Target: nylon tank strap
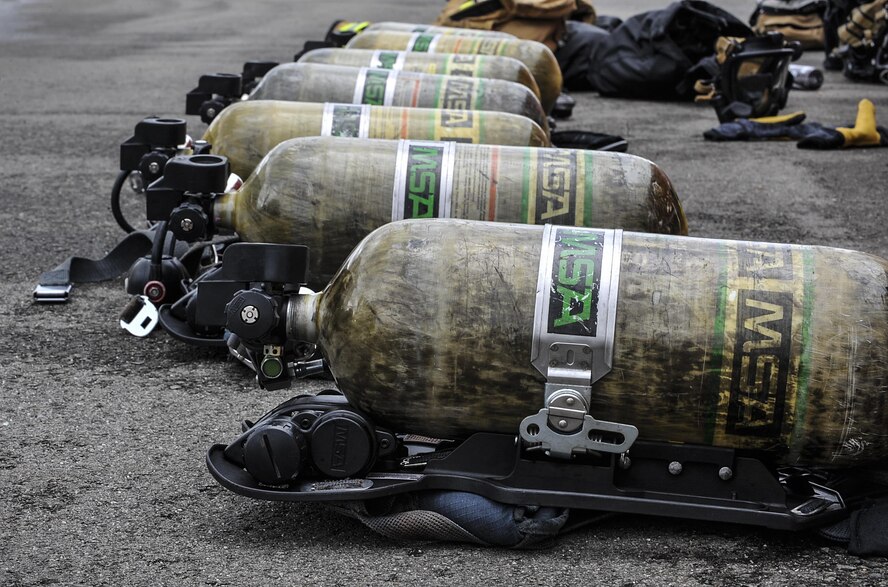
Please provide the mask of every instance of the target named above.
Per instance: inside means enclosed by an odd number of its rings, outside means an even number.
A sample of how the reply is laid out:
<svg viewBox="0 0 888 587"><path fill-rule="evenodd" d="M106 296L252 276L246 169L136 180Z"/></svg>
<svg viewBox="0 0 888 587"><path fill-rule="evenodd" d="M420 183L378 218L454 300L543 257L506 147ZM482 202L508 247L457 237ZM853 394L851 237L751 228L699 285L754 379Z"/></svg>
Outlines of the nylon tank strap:
<svg viewBox="0 0 888 587"><path fill-rule="evenodd" d="M151 229L130 233L111 251L103 258L96 260L82 257L72 256L53 269L42 274L33 293L34 303L67 303L73 283L85 283L98 282L113 279L125 273L137 259L150 253L154 234ZM186 243L176 242L176 256L183 255L187 249ZM168 234L165 249L169 247L171 235Z"/></svg>
<svg viewBox="0 0 888 587"><path fill-rule="evenodd" d="M545 541L583 524L582 518L573 527L568 522L572 511L565 508L518 506L501 503L473 493L451 490L427 490L362 501L323 502L324 506L343 515L359 520L373 531L395 540L430 540L474 543L480 545L522 549Z"/></svg>

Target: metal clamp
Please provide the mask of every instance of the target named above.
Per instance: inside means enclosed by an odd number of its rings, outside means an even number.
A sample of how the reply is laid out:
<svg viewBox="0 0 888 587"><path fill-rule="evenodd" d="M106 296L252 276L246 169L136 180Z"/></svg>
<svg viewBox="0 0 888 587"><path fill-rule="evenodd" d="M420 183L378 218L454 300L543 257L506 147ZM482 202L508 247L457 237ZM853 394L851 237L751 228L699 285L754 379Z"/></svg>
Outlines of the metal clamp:
<svg viewBox="0 0 888 587"><path fill-rule="evenodd" d="M71 284L55 285L41 285L36 286L33 292L33 299L35 303L64 303L68 301L71 292L73 288Z"/></svg>
<svg viewBox="0 0 888 587"><path fill-rule="evenodd" d="M520 436L525 442L540 445L550 456L558 458L570 458L573 454L593 451L619 454L626 452L638 437L638 429L631 425L597 420L587 413L588 405L578 390L563 388L550 395L545 407L536 414L523 419L520 426Z"/></svg>
<svg viewBox="0 0 888 587"><path fill-rule="evenodd" d="M810 488L814 491L809 499L789 511L791 514L801 517L815 517L825 512L829 512L846 509L846 505L839 491L821 484L810 482ZM780 479L781 484L785 484L789 476L781 474Z"/></svg>
<svg viewBox="0 0 888 587"><path fill-rule="evenodd" d="M638 435L638 429L630 425L596 420L588 413L591 402L591 385L610 371L612 363L622 235L620 230L601 230L547 225L544 230L537 287L531 362L545 377L544 408L521 421L520 437L528 443L542 446L551 457L570 458L572 454L590 452L623 453L633 444Z"/></svg>

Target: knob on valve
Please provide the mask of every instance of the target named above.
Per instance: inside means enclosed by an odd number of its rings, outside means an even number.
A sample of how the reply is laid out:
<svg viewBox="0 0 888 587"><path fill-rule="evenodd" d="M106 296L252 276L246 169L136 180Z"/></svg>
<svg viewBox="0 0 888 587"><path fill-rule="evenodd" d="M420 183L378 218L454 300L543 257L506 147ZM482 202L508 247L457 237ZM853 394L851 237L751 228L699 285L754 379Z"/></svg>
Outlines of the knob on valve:
<svg viewBox="0 0 888 587"><path fill-rule="evenodd" d="M205 238L209 222L206 214L202 207L193 203L185 203L174 209L170 216L169 225L170 229L177 239L187 242L193 242Z"/></svg>
<svg viewBox="0 0 888 587"><path fill-rule="evenodd" d="M238 292L225 308L226 320L226 328L245 341L261 341L269 337L280 322L277 303L273 297L258 290L247 290Z"/></svg>

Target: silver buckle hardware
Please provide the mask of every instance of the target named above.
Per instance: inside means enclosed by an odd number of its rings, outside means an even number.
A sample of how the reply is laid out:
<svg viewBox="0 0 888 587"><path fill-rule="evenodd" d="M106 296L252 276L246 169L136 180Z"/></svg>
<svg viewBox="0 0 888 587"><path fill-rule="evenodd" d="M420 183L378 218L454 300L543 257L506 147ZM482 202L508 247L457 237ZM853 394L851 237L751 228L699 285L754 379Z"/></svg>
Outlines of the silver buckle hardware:
<svg viewBox="0 0 888 587"><path fill-rule="evenodd" d="M120 318L120 326L133 335L139 337L144 337L151 333L157 325L159 321L159 313L157 309L147 296L142 295L132 296L130 301L121 313Z"/></svg>
<svg viewBox="0 0 888 587"><path fill-rule="evenodd" d="M33 301L36 303L64 303L68 301L71 292L74 287L70 284L65 284L61 285L37 285L33 292Z"/></svg>

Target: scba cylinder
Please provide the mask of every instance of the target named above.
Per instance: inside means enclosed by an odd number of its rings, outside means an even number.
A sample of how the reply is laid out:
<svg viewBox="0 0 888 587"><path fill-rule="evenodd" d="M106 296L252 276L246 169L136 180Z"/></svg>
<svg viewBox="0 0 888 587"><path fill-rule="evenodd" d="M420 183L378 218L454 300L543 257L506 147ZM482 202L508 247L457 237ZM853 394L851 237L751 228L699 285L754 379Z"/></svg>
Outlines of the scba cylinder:
<svg viewBox="0 0 888 587"><path fill-rule="evenodd" d="M496 79L518 83L527 87L540 99L541 92L534 77L529 70L521 61L509 57L468 54L437 54L397 51L333 48L323 48L307 52L298 59L298 63L307 63L400 70L420 73ZM543 109L548 112L553 105L542 101Z"/></svg>
<svg viewBox="0 0 888 587"><path fill-rule="evenodd" d="M548 122L539 100L527 87L508 81L460 76L447 76L391 70L298 63L290 63L277 66L268 72L249 96L249 100L281 100L305 102L333 102L391 106L496 111L518 114L531 119L548 132Z"/></svg>
<svg viewBox="0 0 888 587"><path fill-rule="evenodd" d="M458 36L459 35L433 35L422 33L407 33L384 31L370 31L358 35L349 41L346 47L352 49L379 49L411 52L495 55L511 57L523 62L531 72L539 85L544 103L553 104L561 91L562 83L561 71L555 56L544 44L533 41L516 39L498 39Z"/></svg>
<svg viewBox="0 0 888 587"><path fill-rule="evenodd" d="M362 29L362 33L378 31L385 31L407 33L411 34L420 33L436 35L439 34L503 39L516 39L516 37L510 33L488 30L431 25L390 21L382 21L378 22L370 23Z"/></svg>
<svg viewBox="0 0 888 587"><path fill-rule="evenodd" d="M517 433L522 419L541 409L547 368L564 369L557 349L543 343L589 345L589 355L579 352L575 364L588 361L592 417L636 426L642 439L729 447L761 454L776 464L833 467L884 463L888 452L888 261L862 253L825 247L691 238L572 227L546 227L444 220L437 222L402 221L383 226L363 240L322 293L292 297L287 310L288 337L318 344L339 386L351 402L394 430L443 438L463 437L478 431Z"/></svg>
<svg viewBox="0 0 888 587"><path fill-rule="evenodd" d="M257 100L237 103L224 110L210 125L203 138L212 145L213 152L228 158L233 172L244 178L250 175L265 155L281 142L298 137L321 136L442 141L447 140L477 144L481 143L522 146L549 146L547 134L527 117L501 112L395 107L326 103L326 104L269 100Z"/></svg>
<svg viewBox="0 0 888 587"><path fill-rule="evenodd" d="M222 194L213 204L214 225L236 231L245 241L305 244L311 248L311 274L315 284L325 284L361 238L385 223L404 218L444 218L631 228L635 230L687 234L687 223L679 201L665 173L648 160L620 153L465 144L450 142L392 141L317 137L295 139L282 143L270 152L239 190Z"/></svg>

